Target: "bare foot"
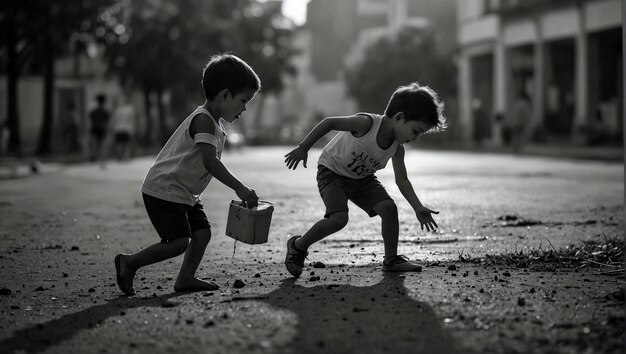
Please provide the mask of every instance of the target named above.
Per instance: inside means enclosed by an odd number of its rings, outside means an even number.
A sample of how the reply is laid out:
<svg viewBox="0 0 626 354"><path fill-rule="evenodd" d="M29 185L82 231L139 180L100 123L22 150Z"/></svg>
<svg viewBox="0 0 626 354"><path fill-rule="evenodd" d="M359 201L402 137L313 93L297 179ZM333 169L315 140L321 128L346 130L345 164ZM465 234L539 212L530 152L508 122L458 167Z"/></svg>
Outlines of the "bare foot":
<svg viewBox="0 0 626 354"><path fill-rule="evenodd" d="M125 277L134 277L135 275L136 270L131 268L128 264L127 258L130 255L120 254L119 263L120 268L119 271L120 275L124 276Z"/></svg>
<svg viewBox="0 0 626 354"><path fill-rule="evenodd" d="M177 279L174 288L175 292L188 292L207 291L211 291L218 290L219 286L212 282L208 282L195 278L190 279L186 280Z"/></svg>
<svg viewBox="0 0 626 354"><path fill-rule="evenodd" d="M117 283L121 291L128 295L134 295L135 293L133 286L134 270L130 270L125 261L126 255L118 254L114 259L114 261L116 272Z"/></svg>

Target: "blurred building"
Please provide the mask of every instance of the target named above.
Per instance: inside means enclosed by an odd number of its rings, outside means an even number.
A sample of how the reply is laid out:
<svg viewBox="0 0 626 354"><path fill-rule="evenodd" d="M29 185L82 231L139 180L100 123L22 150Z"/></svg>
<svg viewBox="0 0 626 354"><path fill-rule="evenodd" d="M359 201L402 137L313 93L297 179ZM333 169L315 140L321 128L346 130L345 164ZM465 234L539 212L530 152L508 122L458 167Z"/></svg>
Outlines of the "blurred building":
<svg viewBox="0 0 626 354"><path fill-rule="evenodd" d="M112 112L116 105L117 97L123 94L123 90L117 78L107 75L106 66L103 60L96 55L92 57L82 54L74 56L67 56L57 59L54 64L55 78L53 93L54 107L52 133L52 153L70 153L70 144L65 133L70 113L75 115L78 131L78 150L86 155L88 145L90 124L89 119L89 113L96 105L95 96L104 93L107 97L106 108ZM42 127L44 102L44 78L38 71L27 67L21 75L18 84L18 111L20 119L20 137L23 154L33 154L37 147ZM7 90L6 77L0 76L0 113L5 115L8 95ZM73 107L73 112L68 112L68 107ZM6 117L0 115L0 121Z"/></svg>
<svg viewBox="0 0 626 354"><path fill-rule="evenodd" d="M306 25L298 29L294 45L301 53L293 60L299 74L294 78L286 78L286 89L279 105L288 118L284 136L287 140L298 140L320 119L326 116L351 114L359 110L354 101L347 94L343 76L344 69L348 64L349 58L361 53L360 48L403 25L430 26L446 30L437 31L437 39L443 50L452 53L456 45L456 27L455 0L311 0L308 4Z"/></svg>
<svg viewBox="0 0 626 354"><path fill-rule="evenodd" d="M622 2L616 0L458 0L459 92L460 118L466 141L482 142L499 140L499 125L512 119L515 105L523 94L529 96L532 113L525 124L531 132L531 138L570 143L589 143L621 139L623 123L622 116L623 109Z"/></svg>
<svg viewBox="0 0 626 354"><path fill-rule="evenodd" d="M340 1L326 0L311 0L308 5L307 18L307 27L311 33L311 67L314 77L319 81L333 81L341 78L341 72L345 64L345 58L360 41L365 37L381 35L404 25L433 26L438 28L439 43L445 52L454 48L456 23L455 18L455 5L454 1L445 0L441 1L423 0L344 0Z"/></svg>

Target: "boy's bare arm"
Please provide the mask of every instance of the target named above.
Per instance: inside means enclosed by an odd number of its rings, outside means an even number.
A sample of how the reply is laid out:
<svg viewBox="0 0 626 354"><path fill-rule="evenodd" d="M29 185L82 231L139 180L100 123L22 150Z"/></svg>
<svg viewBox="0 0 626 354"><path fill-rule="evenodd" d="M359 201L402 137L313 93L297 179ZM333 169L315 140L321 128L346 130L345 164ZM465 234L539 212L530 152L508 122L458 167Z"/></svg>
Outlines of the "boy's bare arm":
<svg viewBox="0 0 626 354"><path fill-rule="evenodd" d="M408 177L404 161L405 151L403 145L398 145L396 152L392 159L393 170L394 168L395 181L398 187L402 194L412 207L414 209L422 207L422 205L417 196Z"/></svg>
<svg viewBox="0 0 626 354"><path fill-rule="evenodd" d="M211 175L230 188L234 190L237 195L241 200L246 202L249 208L255 208L258 204L258 197L253 189L249 188L236 178L216 156L216 150L214 146L209 144L201 143L199 145L203 160L204 165L206 169Z"/></svg>
<svg viewBox="0 0 626 354"><path fill-rule="evenodd" d="M321 138L331 131L350 131L357 136L365 134L372 127L372 121L369 117L361 115L355 115L351 116L329 117L317 124L299 145L285 156L285 162L290 169L295 170L301 160L305 169L308 156L308 150Z"/></svg>
<svg viewBox="0 0 626 354"><path fill-rule="evenodd" d="M217 156L216 151L216 147L210 144L204 143L199 143L198 145L201 153L204 166L211 175L230 188L234 190L238 197L242 200L246 202L249 208L253 208L257 206L258 202L258 198L254 190L245 185L230 172ZM193 139L196 133L207 133L215 136L215 128L211 121L207 121L211 117L203 116L199 119L194 119L190 127L190 133Z"/></svg>
<svg viewBox="0 0 626 354"><path fill-rule="evenodd" d="M404 161L405 152L403 146L399 145L392 159L392 163L394 171L395 179L397 186L404 197L414 209L416 216L420 222L422 231L426 227L427 231L434 231L438 226L430 214L437 214L440 212L429 209L423 206L416 194L409 179L408 178Z"/></svg>

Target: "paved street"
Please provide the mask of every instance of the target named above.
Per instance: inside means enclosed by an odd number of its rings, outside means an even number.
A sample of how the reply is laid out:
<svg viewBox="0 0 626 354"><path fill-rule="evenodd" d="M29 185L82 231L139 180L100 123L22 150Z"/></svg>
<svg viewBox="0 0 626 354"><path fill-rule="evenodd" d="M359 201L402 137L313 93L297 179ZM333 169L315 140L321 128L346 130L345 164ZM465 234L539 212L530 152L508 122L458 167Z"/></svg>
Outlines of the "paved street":
<svg viewBox="0 0 626 354"><path fill-rule="evenodd" d="M373 352L386 352L396 342L420 352L454 352L473 343L458 339L458 333L445 328L445 309L434 299L448 285L429 277L447 270L427 267L421 274L384 278L378 268L383 256L379 219L372 219L352 205L348 227L312 248L307 262L323 261L325 270L308 267L299 281L290 280L282 265L287 235L302 233L325 212L316 188L315 167L319 150L310 152L308 169L288 170L282 160L289 147L250 148L226 152L221 160L244 182L256 190L261 199L275 204L268 244L250 246L224 236L227 206L236 195L214 179L202 198L213 228L213 237L199 271L201 277L214 280L222 287L217 293L173 294L173 283L181 258L141 270L134 284L138 294L135 298L119 297L113 270L113 255L122 252L134 252L158 240L143 207L139 186L154 157L137 158L127 163L110 162L104 169L95 164L78 164L19 179L0 180L0 262L2 269L0 288L10 290L10 294L1 297L0 347L31 351L146 352L150 351L229 352L357 352L369 348ZM401 224L400 253L425 262L456 261L460 254L473 257L520 250L561 248L573 243L623 235L624 185L623 164L501 155L408 150L407 169L418 196L425 205L441 212L435 218L440 227L436 233L422 232L412 211L395 186L391 164L377 175L398 204ZM337 299L315 298L323 288L340 295ZM400 300L390 304L383 299L399 288ZM323 337L307 334L309 326L326 329ZM379 321L383 313L389 324L381 327L368 327L367 323ZM247 286L241 289L231 288L235 279L242 279ZM416 327L408 329L401 323L414 318ZM286 301L294 296L306 302L299 305ZM371 309L374 299L387 305ZM364 325L355 331L360 320Z"/></svg>

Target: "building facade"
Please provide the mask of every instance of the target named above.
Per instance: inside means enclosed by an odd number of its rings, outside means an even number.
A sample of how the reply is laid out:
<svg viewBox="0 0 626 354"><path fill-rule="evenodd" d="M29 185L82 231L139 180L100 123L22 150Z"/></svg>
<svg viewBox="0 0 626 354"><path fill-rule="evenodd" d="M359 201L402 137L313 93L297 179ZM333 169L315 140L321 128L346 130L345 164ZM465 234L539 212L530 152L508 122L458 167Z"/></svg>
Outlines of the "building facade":
<svg viewBox="0 0 626 354"><path fill-rule="evenodd" d="M459 79L459 112L465 140L469 142L482 143L486 141L500 143L499 129L502 124L515 124L515 110L520 100L529 99L531 115L523 123L530 132L529 138L579 144L588 144L621 139L623 126L622 3L617 0L457 0L458 14Z"/></svg>
<svg viewBox="0 0 626 354"><path fill-rule="evenodd" d="M293 60L298 72L297 78L286 80L286 91L291 93L285 95L280 101L281 110L295 117L292 139L299 140L299 132L305 132L322 117L333 115L349 114L359 110L354 100L349 97L343 76L346 67L355 54L363 53L359 49L376 39L404 25L431 27L436 28L438 44L446 51L452 53L456 47L456 0L310 0L308 4L306 24L299 29L294 44L301 54ZM298 107L294 107L293 102L298 102ZM299 99L293 100L294 93Z"/></svg>
<svg viewBox="0 0 626 354"><path fill-rule="evenodd" d="M55 78L53 93L53 99L52 146L51 153L56 154L75 153L88 154L90 124L89 119L89 113L96 105L95 97L101 93L108 97L105 107L112 112L115 107L119 97L124 93L118 79L106 75L106 65L102 60L81 55L74 57L65 57L57 59L54 64ZM18 84L18 111L19 117L21 149L23 154L30 155L35 154L38 145L43 123L44 91L44 79L39 73L25 72L20 77ZM0 75L0 106L1 118L5 118L8 103L7 78ZM76 125L76 136L68 136L68 127L71 123Z"/></svg>

